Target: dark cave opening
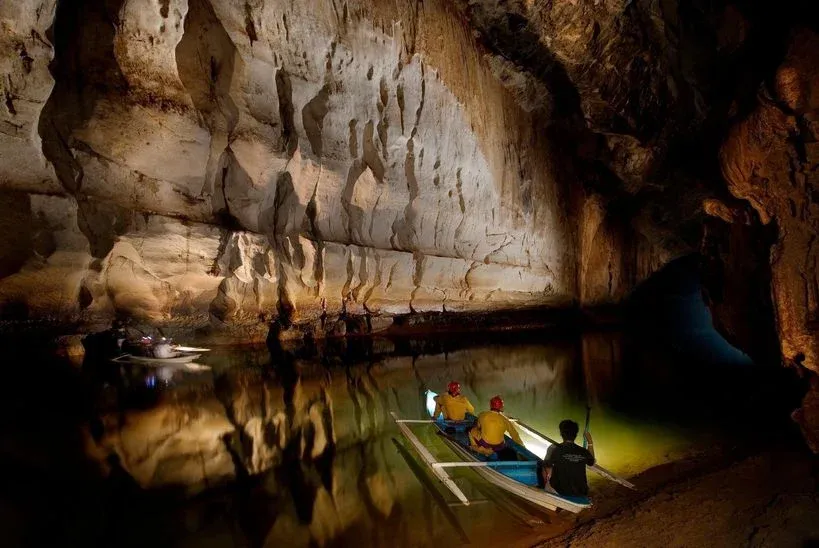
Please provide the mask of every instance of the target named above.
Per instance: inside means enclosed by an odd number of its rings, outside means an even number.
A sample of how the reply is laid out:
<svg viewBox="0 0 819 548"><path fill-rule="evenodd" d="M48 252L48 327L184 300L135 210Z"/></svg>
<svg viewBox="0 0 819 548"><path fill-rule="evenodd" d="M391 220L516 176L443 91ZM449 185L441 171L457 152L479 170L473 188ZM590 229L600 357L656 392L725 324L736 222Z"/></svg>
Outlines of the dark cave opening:
<svg viewBox="0 0 819 548"><path fill-rule="evenodd" d="M632 330L638 330L656 342L660 341L685 358L702 365L743 366L749 367L755 364L746 353L730 344L715 328L710 311L703 297L699 255L692 254L671 261L637 288L631 296L627 305L627 313Z"/></svg>
<svg viewBox="0 0 819 548"><path fill-rule="evenodd" d="M704 296L701 275L702 258L696 253L673 260L638 287L631 296L626 306L625 338L632 366L623 396L623 405L629 408L628 398L640 398L640 404L667 410L668 415L681 422L706 420L746 441L749 447L761 448L780 443L799 446L803 444L797 425L789 419L791 412L798 407L808 386L794 371L781 367L781 363L755 359L730 344L716 329Z"/></svg>

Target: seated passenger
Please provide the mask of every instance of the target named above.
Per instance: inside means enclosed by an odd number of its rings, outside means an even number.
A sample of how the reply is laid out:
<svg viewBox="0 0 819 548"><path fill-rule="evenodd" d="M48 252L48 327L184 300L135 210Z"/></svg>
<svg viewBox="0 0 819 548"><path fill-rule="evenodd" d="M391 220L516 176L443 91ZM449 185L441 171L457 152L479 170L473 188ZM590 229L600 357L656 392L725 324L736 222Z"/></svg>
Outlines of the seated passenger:
<svg viewBox="0 0 819 548"><path fill-rule="evenodd" d="M446 420L457 421L462 421L466 419L466 414L474 414L474 407L465 396L461 394L461 388L459 382L453 381L448 384L446 394L439 395L435 397L436 405L433 416L433 420L437 420L442 411Z"/></svg>
<svg viewBox="0 0 819 548"><path fill-rule="evenodd" d="M483 412L478 417L476 426L469 433L471 449L487 456L506 448L505 437L506 432L517 443L522 445L522 441L515 427L503 413L504 404L501 396L495 396L490 401L490 411Z"/></svg>
<svg viewBox="0 0 819 548"><path fill-rule="evenodd" d="M588 450L574 443L580 427L573 420L563 420L559 426L563 443L550 446L542 465L542 477L546 489L564 496L588 496L588 487L586 475L586 466L594 465L595 461L592 436L587 432L583 433L588 445Z"/></svg>

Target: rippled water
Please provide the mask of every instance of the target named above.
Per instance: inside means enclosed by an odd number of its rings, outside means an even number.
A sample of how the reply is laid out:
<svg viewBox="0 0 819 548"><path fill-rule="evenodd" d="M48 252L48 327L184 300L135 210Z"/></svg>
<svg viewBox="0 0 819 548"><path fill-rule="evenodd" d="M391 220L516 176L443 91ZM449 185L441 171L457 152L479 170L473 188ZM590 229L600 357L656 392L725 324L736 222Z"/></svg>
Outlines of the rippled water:
<svg viewBox="0 0 819 548"><path fill-rule="evenodd" d="M390 410L406 418L424 418L423 393L428 388L441 392L450 380L460 380L465 393L481 411L495 393L503 396L508 414L520 417L539 430L556 438L558 421L570 417L582 425L587 403L592 406L591 427L600 464L627 477L653 466L685 456L722 435L722 425L715 421L696 368L687 372L655 355L635 356L615 333L591 333L549 340L536 334L498 340L484 335L456 343L379 342L364 349L339 349L300 354L280 353L271 358L266 349L217 349L201 361L210 371L131 372L129 384L118 393L127 410L107 413L103 445L120 456L121 467L142 487L154 490L172 488L199 495L185 503L175 504L151 525L178 544L293 546L324 545L423 546L445 542L486 544L491 540L524 537L535 524L558 519L496 491L470 470L460 469L452 475L475 503L465 508L436 484L391 422ZM453 459L428 425L412 427L442 461ZM592 474L592 496L602 481Z"/></svg>

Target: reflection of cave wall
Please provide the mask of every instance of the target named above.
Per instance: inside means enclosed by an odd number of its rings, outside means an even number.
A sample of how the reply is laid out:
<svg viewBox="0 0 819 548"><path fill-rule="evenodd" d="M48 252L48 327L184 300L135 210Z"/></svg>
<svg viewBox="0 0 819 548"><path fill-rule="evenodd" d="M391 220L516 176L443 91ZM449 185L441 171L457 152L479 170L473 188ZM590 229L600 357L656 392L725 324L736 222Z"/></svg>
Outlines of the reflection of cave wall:
<svg viewBox="0 0 819 548"><path fill-rule="evenodd" d="M289 459L315 461L331 451L343 451L382 434L391 421L390 408L408 416L423 416L423 389L443 386L453 378L460 378L465 390L482 408L498 391L517 412L533 414L536 402L546 399L558 406L566 395L567 377L574 355L570 344L564 348L521 347L508 356L494 347L457 351L442 355L380 358L372 367L358 366L322 371L314 360L281 365L279 375L266 374L255 369L237 369L216 377L212 390L196 388L189 395L181 394L148 410L129 412L121 426L118 417L111 414L105 444L118 452L126 469L144 486L179 485L202 487L236 475L237 458L241 473L258 474Z"/></svg>
<svg viewBox="0 0 819 548"><path fill-rule="evenodd" d="M359 526L408 514L429 504L418 484L388 435L392 433L391 409L407 417L423 417L423 389L438 389L457 377L478 408L485 408L491 396L501 391L509 409L540 422L545 403L561 410L566 404L575 354L571 344L550 346L484 347L434 355L381 357L369 364L325 368L318 360L279 362L276 373L256 368L234 368L215 376L213 384L173 389L152 408L107 415L99 452L115 452L126 471L143 487L154 489L177 487L194 494L230 481L255 476L276 512L267 517L267 537L280 540L290 534L310 537L320 544L349 535ZM411 539L431 533L406 529L401 537Z"/></svg>

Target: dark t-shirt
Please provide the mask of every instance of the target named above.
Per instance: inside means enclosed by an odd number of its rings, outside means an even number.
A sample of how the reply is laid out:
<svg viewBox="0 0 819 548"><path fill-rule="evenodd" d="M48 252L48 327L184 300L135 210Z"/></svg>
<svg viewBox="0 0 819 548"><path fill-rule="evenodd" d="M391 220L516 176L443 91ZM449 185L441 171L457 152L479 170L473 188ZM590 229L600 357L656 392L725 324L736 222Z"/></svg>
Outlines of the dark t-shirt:
<svg viewBox="0 0 819 548"><path fill-rule="evenodd" d="M586 476L586 465L593 465L596 461L588 450L572 442L563 442L562 444L549 446L544 463L553 468L549 484L560 494L567 496L587 496L589 491Z"/></svg>

